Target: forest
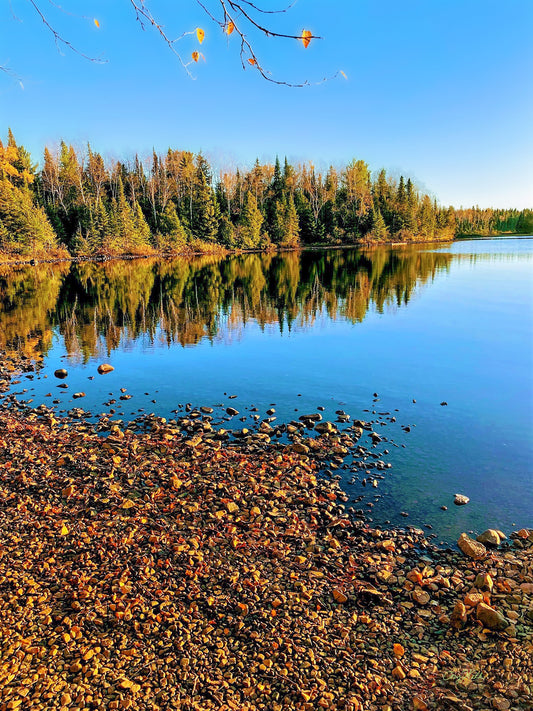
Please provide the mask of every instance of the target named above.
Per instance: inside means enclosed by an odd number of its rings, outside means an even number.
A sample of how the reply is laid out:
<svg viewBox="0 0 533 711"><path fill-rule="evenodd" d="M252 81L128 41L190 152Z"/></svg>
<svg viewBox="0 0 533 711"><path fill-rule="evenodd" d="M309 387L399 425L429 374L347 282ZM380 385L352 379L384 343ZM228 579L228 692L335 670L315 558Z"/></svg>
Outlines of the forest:
<svg viewBox="0 0 533 711"><path fill-rule="evenodd" d="M217 176L204 155L170 148L163 155L155 152L145 160L136 155L127 162L107 161L89 145L81 152L62 141L56 150L45 148L41 168L9 130L6 142L0 141L0 254L4 258L54 259L64 257L106 257L126 255L170 254L230 250L264 250L315 245L340 245L451 240L458 235L488 235L504 232L530 234L533 230L533 210L456 209L440 206L434 198L418 189L410 177L392 178L383 170L373 174L365 161L355 159L342 168L331 166L323 173L310 162L295 166L277 159L274 165L256 162L251 169L220 170Z"/></svg>

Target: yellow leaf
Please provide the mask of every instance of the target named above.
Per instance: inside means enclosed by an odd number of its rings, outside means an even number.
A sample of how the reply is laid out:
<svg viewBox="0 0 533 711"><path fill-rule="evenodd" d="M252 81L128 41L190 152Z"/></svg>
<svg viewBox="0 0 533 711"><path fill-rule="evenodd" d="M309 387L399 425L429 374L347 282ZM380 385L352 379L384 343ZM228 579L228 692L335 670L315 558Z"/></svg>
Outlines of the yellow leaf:
<svg viewBox="0 0 533 711"><path fill-rule="evenodd" d="M94 22L95 26L98 28L100 27L100 23L99 22L95 17Z"/></svg>
<svg viewBox="0 0 533 711"><path fill-rule="evenodd" d="M312 32L308 30L303 30L302 33L301 38L305 49L309 46L312 36Z"/></svg>
<svg viewBox="0 0 533 711"><path fill-rule="evenodd" d="M200 28L196 28L196 33L198 40L200 44L203 42L205 35L205 34L204 30Z"/></svg>
<svg viewBox="0 0 533 711"><path fill-rule="evenodd" d="M200 56L198 51L194 51L191 56L192 56L192 59L196 62L198 62Z"/></svg>
<svg viewBox="0 0 533 711"><path fill-rule="evenodd" d="M133 500L129 499L127 499L121 504L121 508L124 509L129 509L135 506L135 502Z"/></svg>
<svg viewBox="0 0 533 711"><path fill-rule="evenodd" d="M68 534L69 532L69 530L65 524L63 524L60 531L60 535L64 536Z"/></svg>
<svg viewBox="0 0 533 711"><path fill-rule="evenodd" d="M347 76L344 71L340 70L340 74L346 79L347 79Z"/></svg>
<svg viewBox="0 0 533 711"><path fill-rule="evenodd" d="M252 65L256 65L257 63L257 61L253 58L248 58L248 62Z"/></svg>
<svg viewBox="0 0 533 711"><path fill-rule="evenodd" d="M228 36L232 34L235 28L234 22L229 21L225 29L225 32Z"/></svg>

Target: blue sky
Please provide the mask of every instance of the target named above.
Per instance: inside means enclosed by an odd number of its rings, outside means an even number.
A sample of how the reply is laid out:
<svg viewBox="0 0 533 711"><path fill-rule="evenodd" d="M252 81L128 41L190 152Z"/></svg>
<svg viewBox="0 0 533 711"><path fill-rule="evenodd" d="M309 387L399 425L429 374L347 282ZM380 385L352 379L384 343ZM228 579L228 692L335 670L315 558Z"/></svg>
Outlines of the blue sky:
<svg viewBox="0 0 533 711"><path fill-rule="evenodd" d="M0 65L12 69L12 75L0 72L0 135L4 137L8 126L38 161L45 145L54 146L62 139L81 148L88 142L105 156L123 159L173 147L203 153L218 166L250 166L256 158L273 163L277 154L296 163L311 159L317 166L344 165L354 157L366 160L373 171L384 167L391 175L407 174L445 205L533 208L533 2L529 0L407 0L402 3L390 0L300 0L284 14L263 16L272 29L298 35L305 28L324 38L305 49L301 42L248 35L264 67L280 80L312 83L306 88L290 88L265 82L252 67L242 71L237 36L226 37L194 0L149 0L148 5L173 38L201 26L207 35L200 48L194 35L184 37L176 46L186 61L197 48L206 58L191 70L196 78L191 80L155 32L140 30L128 0L61 1L62 12L48 0L38 0L52 25L79 50L107 61L101 64L89 61L56 44L27 0L0 3ZM272 0L256 0L265 9L284 7ZM317 84L342 69L346 75ZM217 12L218 0L205 0Z"/></svg>

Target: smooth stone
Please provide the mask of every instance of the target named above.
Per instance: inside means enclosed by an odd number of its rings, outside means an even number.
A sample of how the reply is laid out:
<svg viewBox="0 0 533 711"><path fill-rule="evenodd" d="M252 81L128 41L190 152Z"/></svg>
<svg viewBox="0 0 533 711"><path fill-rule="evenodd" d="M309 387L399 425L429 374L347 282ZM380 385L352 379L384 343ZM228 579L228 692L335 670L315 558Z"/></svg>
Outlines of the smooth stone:
<svg viewBox="0 0 533 711"><path fill-rule="evenodd" d="M508 627L509 623L503 615L503 614L484 603L479 603L476 610L477 619L481 621L486 628L497 630L502 630Z"/></svg>
<svg viewBox="0 0 533 711"><path fill-rule="evenodd" d="M467 496L460 494L456 493L454 496L454 504L458 505L459 506L468 504L470 500Z"/></svg>
<svg viewBox="0 0 533 711"><path fill-rule="evenodd" d="M326 422L321 422L317 423L314 430L320 434L332 432L336 430L336 428L333 423L332 423L328 421L324 421Z"/></svg>
<svg viewBox="0 0 533 711"><path fill-rule="evenodd" d="M98 366L97 370L99 374L106 374L114 370L114 367L107 363L103 363Z"/></svg>
<svg viewBox="0 0 533 711"><path fill-rule="evenodd" d="M74 393L72 397L75 399L81 398L86 396L87 395L83 392L76 392L78 393Z"/></svg>
<svg viewBox="0 0 533 711"><path fill-rule="evenodd" d="M487 529L481 534L476 537L476 541L493 546L498 546L501 542L501 538L497 530L491 529Z"/></svg>
<svg viewBox="0 0 533 711"><path fill-rule="evenodd" d="M226 409L226 413L230 416L235 416L239 414L238 410L234 409L236 408L229 407L227 408Z"/></svg>
<svg viewBox="0 0 533 711"><path fill-rule="evenodd" d="M310 413L312 414L302 415L299 418L299 420L304 422L307 421L314 422L318 422L322 420L322 415L319 413Z"/></svg>
<svg viewBox="0 0 533 711"><path fill-rule="evenodd" d="M57 378L62 379L67 377L69 372L65 369L61 368L62 369L56 369L54 372L54 376Z"/></svg>
<svg viewBox="0 0 533 711"><path fill-rule="evenodd" d="M457 541L457 545L464 554L474 559L479 559L485 557L487 550L483 544L472 539L465 533L462 533Z"/></svg>

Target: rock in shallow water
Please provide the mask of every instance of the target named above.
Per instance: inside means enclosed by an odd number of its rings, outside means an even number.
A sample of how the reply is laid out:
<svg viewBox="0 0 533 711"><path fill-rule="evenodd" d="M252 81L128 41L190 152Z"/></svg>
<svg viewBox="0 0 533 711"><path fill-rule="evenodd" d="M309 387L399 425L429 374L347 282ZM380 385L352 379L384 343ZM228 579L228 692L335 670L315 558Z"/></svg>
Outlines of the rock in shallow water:
<svg viewBox="0 0 533 711"><path fill-rule="evenodd" d="M105 363L103 363L98 366L97 370L99 374L105 374L110 372L114 370L114 367L109 364Z"/></svg>
<svg viewBox="0 0 533 711"><path fill-rule="evenodd" d="M470 500L467 496L460 494L456 493L454 496L454 504L458 505L459 506L468 504Z"/></svg>
<svg viewBox="0 0 533 711"><path fill-rule="evenodd" d="M500 545L502 538L500 535L500 532L494 529L487 529L481 534L476 537L476 541L493 546L497 546Z"/></svg>

